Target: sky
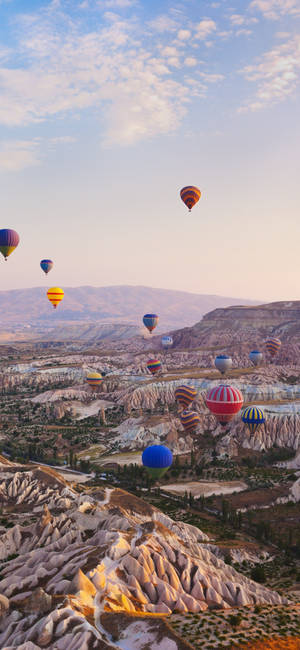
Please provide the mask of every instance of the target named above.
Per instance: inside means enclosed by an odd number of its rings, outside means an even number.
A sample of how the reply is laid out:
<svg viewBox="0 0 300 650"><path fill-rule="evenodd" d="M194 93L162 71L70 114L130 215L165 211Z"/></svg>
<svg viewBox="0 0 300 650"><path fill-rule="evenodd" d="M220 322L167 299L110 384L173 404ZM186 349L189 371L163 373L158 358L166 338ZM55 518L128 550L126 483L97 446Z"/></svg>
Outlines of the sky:
<svg viewBox="0 0 300 650"><path fill-rule="evenodd" d="M20 245L7 262L0 260L0 290L35 286L142 285L266 301L299 299L300 179L300 0L221 0L217 1L181 0L0 0L0 228L14 228L20 235ZM191 184L200 187L203 196L190 214L179 198L180 187ZM54 259L54 268L46 278L38 264L44 257Z"/></svg>

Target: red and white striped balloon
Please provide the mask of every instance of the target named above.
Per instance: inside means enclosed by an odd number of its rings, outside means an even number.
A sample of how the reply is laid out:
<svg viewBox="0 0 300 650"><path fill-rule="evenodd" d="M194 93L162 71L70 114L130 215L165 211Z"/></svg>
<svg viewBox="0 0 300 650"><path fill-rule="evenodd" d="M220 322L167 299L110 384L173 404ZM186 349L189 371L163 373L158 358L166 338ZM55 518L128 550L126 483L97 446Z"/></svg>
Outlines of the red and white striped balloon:
<svg viewBox="0 0 300 650"><path fill-rule="evenodd" d="M236 388L229 385L221 384L211 389L206 396L206 405L222 426L224 426L233 419L235 415L239 412L243 404L243 397L240 391Z"/></svg>

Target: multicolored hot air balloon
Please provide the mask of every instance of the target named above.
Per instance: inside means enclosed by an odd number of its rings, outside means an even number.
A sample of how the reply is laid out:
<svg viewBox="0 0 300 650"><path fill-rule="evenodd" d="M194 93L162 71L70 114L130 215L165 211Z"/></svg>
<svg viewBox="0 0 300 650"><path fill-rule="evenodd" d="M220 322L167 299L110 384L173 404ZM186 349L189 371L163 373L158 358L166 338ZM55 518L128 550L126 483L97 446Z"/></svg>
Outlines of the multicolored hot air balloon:
<svg viewBox="0 0 300 650"><path fill-rule="evenodd" d="M263 410L255 406L251 406L246 408L242 414L242 420L247 426L251 434L254 434L258 427L265 422L265 418Z"/></svg>
<svg viewBox="0 0 300 650"><path fill-rule="evenodd" d="M96 391L98 387L103 380L103 378L101 374L96 372L90 372L86 377L86 381L93 391Z"/></svg>
<svg viewBox="0 0 300 650"><path fill-rule="evenodd" d="M182 424L186 432L191 432L196 430L196 429L200 423L200 418L197 412L189 410L186 410L182 411L179 417L180 417L181 424Z"/></svg>
<svg viewBox="0 0 300 650"><path fill-rule="evenodd" d="M271 355L272 357L276 355L276 354L279 350L281 346L281 342L279 338L273 337L275 338L270 338L265 341L265 345L267 350Z"/></svg>
<svg viewBox="0 0 300 650"><path fill-rule="evenodd" d="M175 400L179 402L179 404L185 408L191 404L195 398L197 394L197 390L192 386L189 386L183 385L178 387L175 391Z"/></svg>
<svg viewBox="0 0 300 650"><path fill-rule="evenodd" d="M240 410L243 403L243 397L240 391L236 388L229 385L222 384L211 389L206 396L206 405L222 426L226 426L227 423L231 421Z"/></svg>
<svg viewBox="0 0 300 650"><path fill-rule="evenodd" d="M49 300L52 304L55 309L56 309L57 305L60 303L64 296L64 292L61 288L57 287L51 287L47 292L47 296Z"/></svg>
<svg viewBox="0 0 300 650"><path fill-rule="evenodd" d="M53 261L49 259L43 259L42 261L41 259L40 265L41 269L46 273L44 274L48 274L48 272L52 269L53 265Z"/></svg>
<svg viewBox="0 0 300 650"><path fill-rule="evenodd" d="M161 361L157 359L149 359L147 363L147 369L152 373L150 374L155 375L161 368Z"/></svg>
<svg viewBox="0 0 300 650"><path fill-rule="evenodd" d="M232 360L229 356L225 355L218 355L215 359L214 364L217 370L219 370L221 374L224 374L231 369L232 365Z"/></svg>
<svg viewBox="0 0 300 650"><path fill-rule="evenodd" d="M148 447L143 451L142 458L142 462L147 471L151 478L156 479L161 478L166 472L172 464L173 458L172 452L164 445L153 445Z"/></svg>
<svg viewBox="0 0 300 650"><path fill-rule="evenodd" d="M261 352L257 350L252 350L249 354L249 358L252 363L255 365L253 366L257 366L262 362L263 356L262 352Z"/></svg>
<svg viewBox="0 0 300 650"><path fill-rule="evenodd" d="M18 245L20 240L18 233L14 230L10 229L0 229L0 250L6 261L9 255L13 252Z"/></svg>
<svg viewBox="0 0 300 650"><path fill-rule="evenodd" d="M183 188L182 188L180 192L180 195L181 199L189 209L189 212L191 212L192 207L198 202L201 196L201 191L195 186L187 186Z"/></svg>
<svg viewBox="0 0 300 650"><path fill-rule="evenodd" d="M150 333L154 330L158 323L159 318L158 317L156 314L145 314L143 318L143 322L144 326L148 329Z"/></svg>
<svg viewBox="0 0 300 650"><path fill-rule="evenodd" d="M173 340L172 336L163 336L161 340L162 347L166 349L173 346Z"/></svg>

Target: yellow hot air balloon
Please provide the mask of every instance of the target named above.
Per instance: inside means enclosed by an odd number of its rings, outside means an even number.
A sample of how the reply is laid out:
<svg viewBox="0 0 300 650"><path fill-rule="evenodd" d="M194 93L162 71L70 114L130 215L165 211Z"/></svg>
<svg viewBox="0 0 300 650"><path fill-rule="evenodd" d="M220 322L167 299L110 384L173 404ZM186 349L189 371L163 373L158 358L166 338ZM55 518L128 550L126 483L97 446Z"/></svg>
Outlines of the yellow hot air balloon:
<svg viewBox="0 0 300 650"><path fill-rule="evenodd" d="M56 309L57 305L60 303L64 296L64 292L61 288L57 287L51 287L47 292L47 296L49 300L52 304L55 309Z"/></svg>
<svg viewBox="0 0 300 650"><path fill-rule="evenodd" d="M86 380L87 382L93 391L97 390L98 386L99 386L103 379L102 375L99 373L95 372L91 372L87 375Z"/></svg>

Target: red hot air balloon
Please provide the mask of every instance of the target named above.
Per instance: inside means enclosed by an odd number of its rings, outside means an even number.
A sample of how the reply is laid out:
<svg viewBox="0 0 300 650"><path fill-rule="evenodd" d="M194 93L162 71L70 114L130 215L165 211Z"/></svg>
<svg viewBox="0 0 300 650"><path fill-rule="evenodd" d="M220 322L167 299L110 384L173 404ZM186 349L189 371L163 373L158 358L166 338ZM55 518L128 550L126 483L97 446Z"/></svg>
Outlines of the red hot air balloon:
<svg viewBox="0 0 300 650"><path fill-rule="evenodd" d="M243 397L240 391L236 388L229 385L221 384L211 389L206 396L206 404L208 408L222 426L226 426L227 423L231 421L240 410L243 404Z"/></svg>

